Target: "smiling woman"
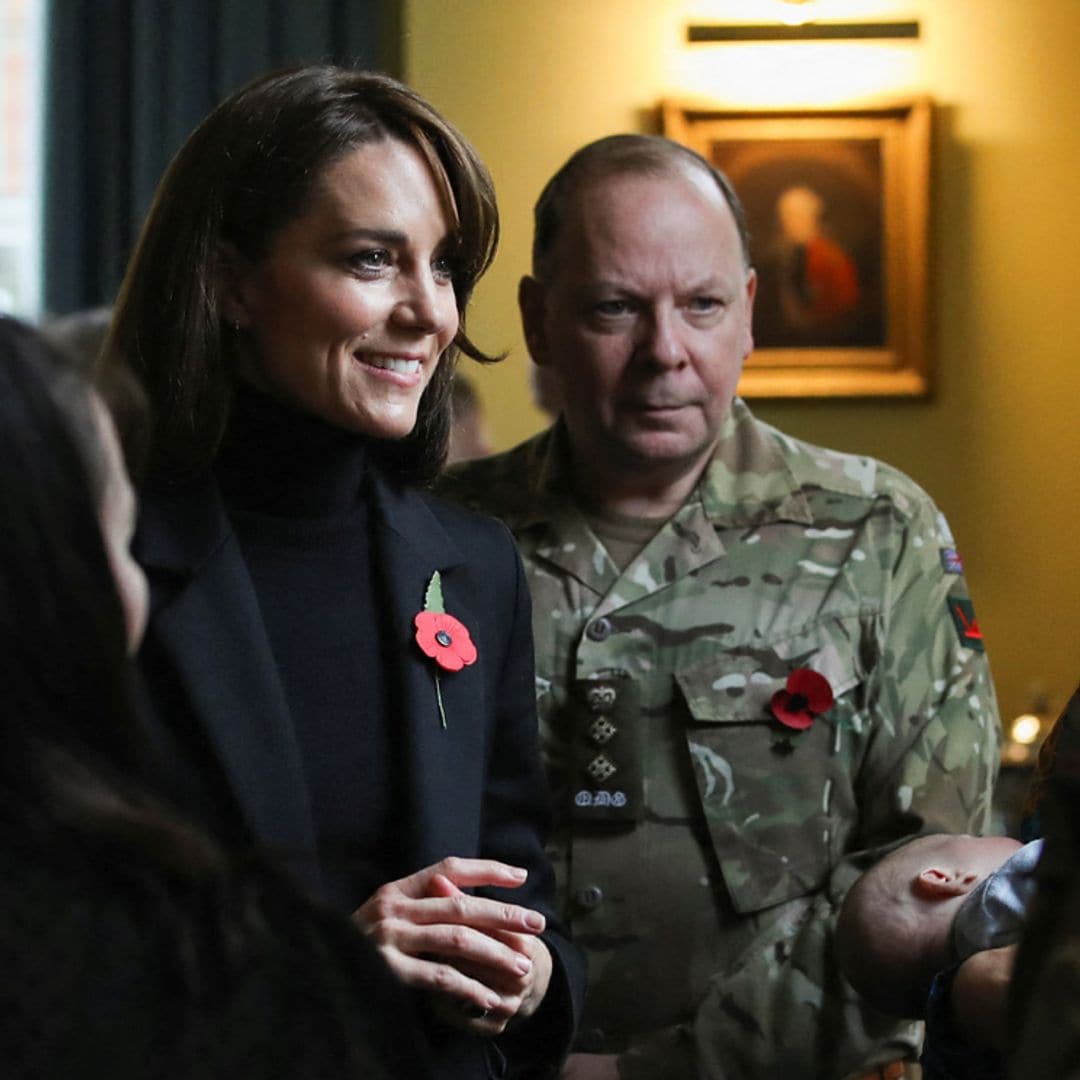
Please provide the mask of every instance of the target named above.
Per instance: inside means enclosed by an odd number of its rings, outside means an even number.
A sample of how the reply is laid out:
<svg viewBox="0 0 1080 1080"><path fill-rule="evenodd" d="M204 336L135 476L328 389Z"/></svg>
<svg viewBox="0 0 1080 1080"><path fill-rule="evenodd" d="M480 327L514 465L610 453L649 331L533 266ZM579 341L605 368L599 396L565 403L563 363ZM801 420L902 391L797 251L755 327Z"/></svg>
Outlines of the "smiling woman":
<svg viewBox="0 0 1080 1080"><path fill-rule="evenodd" d="M269 848L375 941L392 970L422 996L439 1078L502 1076L506 1061L528 1073L550 1071L568 1046L580 996L580 960L553 918L552 873L543 853L546 797L537 748L528 596L512 540L495 522L449 507L411 486L432 479L446 457L450 382L457 351L487 361L462 330L472 287L493 258L499 227L490 177L468 143L423 100L392 78L331 68L305 68L260 78L218 107L189 138L161 183L123 286L105 351L112 362L128 361L145 380L158 422L135 547L151 583L152 613L141 659L159 742L168 748L170 789L223 836ZM472 637L471 661L440 669L418 640L412 621L439 580L444 607Z"/></svg>
<svg viewBox="0 0 1080 1080"><path fill-rule="evenodd" d="M450 225L431 171L417 150L394 139L357 148L329 167L304 212L278 232L264 258L249 266L239 256L224 307L241 331L241 372L260 389L340 428L380 439L404 438L413 430L422 394L457 332L459 321L449 255Z"/></svg>

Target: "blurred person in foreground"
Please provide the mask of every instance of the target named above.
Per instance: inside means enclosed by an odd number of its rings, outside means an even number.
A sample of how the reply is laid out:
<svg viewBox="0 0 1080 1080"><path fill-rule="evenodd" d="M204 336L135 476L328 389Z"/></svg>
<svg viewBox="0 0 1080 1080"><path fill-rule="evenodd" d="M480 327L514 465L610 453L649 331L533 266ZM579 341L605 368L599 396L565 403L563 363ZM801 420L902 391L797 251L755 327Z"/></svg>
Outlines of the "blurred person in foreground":
<svg viewBox="0 0 1080 1080"><path fill-rule="evenodd" d="M109 305L79 310L47 319L41 326L42 337L72 359L80 369L88 374L96 371L103 345L107 335L113 311Z"/></svg>
<svg viewBox="0 0 1080 1080"><path fill-rule="evenodd" d="M570 1044L581 964L553 915L553 875L543 849L549 807L538 752L528 591L513 543L503 526L423 493L446 459L451 381L458 352L485 361L462 324L472 290L494 255L499 227L491 178L467 141L416 93L390 77L329 67L308 67L262 76L220 104L186 141L160 184L117 301L105 354L132 367L145 383L157 422L135 548L151 584L151 616L140 663L153 723L177 796L232 842L259 841L372 938L396 974L417 993L440 1077L539 1076L554 1070Z"/></svg>
<svg viewBox="0 0 1080 1080"><path fill-rule="evenodd" d="M502 517L517 537L533 598L542 743L559 816L552 842L562 911L591 964L585 1017L564 1077L838 1078L900 1074L918 1055L919 1027L884 1016L862 1001L839 972L833 937L838 908L856 876L894 846L924 832L980 833L987 825L998 758L998 713L983 645L951 534L931 500L911 480L883 463L802 443L755 419L734 391L752 344L751 318L756 286L740 204L725 177L685 146L649 135L604 138L576 152L548 183L536 204L532 274L521 281L519 299L529 353L558 383L562 416L550 429L511 451L451 472L445 493Z"/></svg>
<svg viewBox="0 0 1080 1080"><path fill-rule="evenodd" d="M0 629L0 973L0 1055L5 1076L46 1080L89 1075L132 1080L202 1080L207 1077L386 1078L429 1076L416 1016L405 993L375 951L341 915L307 901L278 871L256 858L231 855L152 790L146 735L136 713L130 653L138 646L146 619L146 581L128 550L136 507L112 423L97 393L68 365L55 360L29 328L0 317Z"/></svg>
<svg viewBox="0 0 1080 1080"><path fill-rule="evenodd" d="M1046 772L1038 794L1037 812L1046 848L1036 870L1036 886L1010 985L1008 1019L1008 1075L1011 1080L1059 1080L1080 1075L1080 688L1076 689L1047 740L1046 758L1040 753L1040 771Z"/></svg>

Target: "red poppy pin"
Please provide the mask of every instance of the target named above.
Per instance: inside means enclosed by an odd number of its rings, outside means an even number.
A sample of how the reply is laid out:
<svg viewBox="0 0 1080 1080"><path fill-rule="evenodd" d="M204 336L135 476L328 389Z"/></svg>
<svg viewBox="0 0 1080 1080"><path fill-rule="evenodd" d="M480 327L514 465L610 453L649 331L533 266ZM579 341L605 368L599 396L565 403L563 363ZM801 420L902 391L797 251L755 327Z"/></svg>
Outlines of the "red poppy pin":
<svg viewBox="0 0 1080 1080"><path fill-rule="evenodd" d="M834 705L834 696L828 681L820 674L808 668L798 668L789 674L785 688L777 691L770 700L770 709L775 718L785 727L799 731L810 728L817 716L828 711Z"/></svg>
<svg viewBox="0 0 1080 1080"><path fill-rule="evenodd" d="M478 653L466 626L459 620L445 611L439 571L435 571L426 589L423 609L414 617L415 639L423 653L434 660L440 669L451 672L456 672L476 661ZM440 717L443 729L447 727L446 718L441 695L439 672L435 672L435 685Z"/></svg>

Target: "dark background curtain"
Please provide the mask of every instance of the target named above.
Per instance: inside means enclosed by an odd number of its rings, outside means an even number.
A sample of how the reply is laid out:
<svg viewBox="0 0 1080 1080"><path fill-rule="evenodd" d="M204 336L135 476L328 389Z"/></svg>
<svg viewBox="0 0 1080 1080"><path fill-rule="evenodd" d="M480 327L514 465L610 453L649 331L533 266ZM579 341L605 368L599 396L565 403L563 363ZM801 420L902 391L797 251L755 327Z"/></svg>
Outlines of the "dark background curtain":
<svg viewBox="0 0 1080 1080"><path fill-rule="evenodd" d="M400 0L52 0L48 16L45 127L45 306L52 316L112 302L154 189L174 151L211 108L241 84L263 71L298 62L330 62L400 74Z"/></svg>

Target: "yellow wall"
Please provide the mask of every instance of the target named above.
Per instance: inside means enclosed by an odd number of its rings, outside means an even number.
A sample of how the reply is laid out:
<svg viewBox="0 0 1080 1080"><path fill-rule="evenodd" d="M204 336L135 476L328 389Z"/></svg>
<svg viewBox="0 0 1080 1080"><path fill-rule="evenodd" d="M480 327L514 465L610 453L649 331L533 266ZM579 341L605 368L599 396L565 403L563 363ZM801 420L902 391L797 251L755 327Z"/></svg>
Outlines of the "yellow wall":
<svg viewBox="0 0 1080 1080"><path fill-rule="evenodd" d="M686 45L685 24L695 18L758 20L778 7L773 0L405 0L405 77L468 133L493 171L506 230L498 262L479 290L469 329L484 348L510 350L508 361L481 374L479 386L501 449L538 429L543 417L531 406L515 305L516 280L528 264L531 205L546 178L579 144L609 132L647 129L651 107L662 97L701 95L732 105L863 102L879 95L930 94L937 104L931 217L932 347L938 360L934 397L923 401L798 401L754 403L757 414L803 438L884 458L916 477L944 508L957 535L995 671L1004 717L1025 710L1038 687L1059 707L1080 678L1080 579L1076 556L1080 531L1080 223L1074 210L1080 190L1080 7L1078 0L817 0L822 17L916 17L923 26L918 43Z"/></svg>

